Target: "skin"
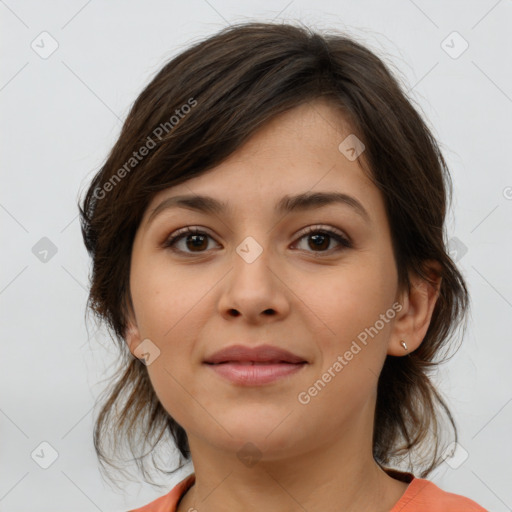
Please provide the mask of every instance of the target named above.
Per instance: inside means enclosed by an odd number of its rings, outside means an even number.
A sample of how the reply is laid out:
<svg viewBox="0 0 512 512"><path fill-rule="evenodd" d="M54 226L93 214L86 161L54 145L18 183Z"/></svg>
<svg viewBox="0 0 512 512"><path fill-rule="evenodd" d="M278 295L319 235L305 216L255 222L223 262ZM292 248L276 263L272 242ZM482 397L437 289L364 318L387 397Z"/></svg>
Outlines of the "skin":
<svg viewBox="0 0 512 512"><path fill-rule="evenodd" d="M411 274L411 293L399 290L388 221L382 195L364 173L356 160L350 162L337 147L351 131L338 110L324 100L317 100L277 116L220 165L206 173L155 195L146 212L134 239L129 285L134 307L125 339L134 355L142 340L149 339L161 353L146 368L157 396L168 413L187 431L197 481L180 501L178 511L276 511L370 510L388 512L404 493L408 485L387 475L372 458L373 421L378 377L387 355L401 357L418 348L426 333L439 290ZM300 355L310 363L294 375L261 387L238 387L204 366L201 361L219 349L238 343L253 346L270 343ZM340 191L358 198L370 216L369 224L347 205L332 204L313 210L277 215L273 207L283 196L317 191ZM298 394L309 389L363 332L398 302L403 308L377 333L308 404L299 403ZM163 199L181 194L205 194L230 203L233 213L213 215L180 208L165 210L148 225L149 214ZM330 236L319 250L303 231L308 226L341 231L354 245L346 249ZM183 256L162 245L169 236L188 225L207 233L198 250L186 235L176 244ZM235 251L248 235L254 238L264 251L250 264ZM260 458L254 466L243 462L236 455L250 441ZM408 352L399 344L402 339L407 342Z"/></svg>

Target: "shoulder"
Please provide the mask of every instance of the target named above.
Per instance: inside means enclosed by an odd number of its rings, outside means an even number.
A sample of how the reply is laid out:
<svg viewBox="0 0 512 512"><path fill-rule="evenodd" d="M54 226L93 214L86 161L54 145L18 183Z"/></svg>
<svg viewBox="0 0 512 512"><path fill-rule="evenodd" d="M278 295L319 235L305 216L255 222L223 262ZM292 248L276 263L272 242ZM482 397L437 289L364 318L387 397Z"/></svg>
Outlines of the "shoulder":
<svg viewBox="0 0 512 512"><path fill-rule="evenodd" d="M186 477L173 487L170 492L143 506L136 509L132 509L127 512L175 512L179 501L186 492L195 482L195 474L193 473Z"/></svg>
<svg viewBox="0 0 512 512"><path fill-rule="evenodd" d="M428 480L419 478L414 478L400 500L393 508L391 512L429 512L434 509L437 512L489 512L474 501L466 497L445 491L440 488L432 482Z"/></svg>

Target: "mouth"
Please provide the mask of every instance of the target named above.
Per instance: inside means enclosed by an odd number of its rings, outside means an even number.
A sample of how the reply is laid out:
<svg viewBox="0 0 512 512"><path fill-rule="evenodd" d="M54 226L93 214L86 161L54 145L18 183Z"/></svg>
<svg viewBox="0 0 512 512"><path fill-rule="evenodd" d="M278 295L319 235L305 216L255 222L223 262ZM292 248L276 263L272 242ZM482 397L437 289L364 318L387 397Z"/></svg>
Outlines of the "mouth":
<svg viewBox="0 0 512 512"><path fill-rule="evenodd" d="M289 351L272 345L261 345L256 347L252 347L241 345L232 345L216 352L212 355L206 358L203 362L207 364L221 364L226 363L231 364L235 363L240 364L283 364L305 363L307 362L304 358Z"/></svg>
<svg viewBox="0 0 512 512"><path fill-rule="evenodd" d="M219 365L228 364L244 366L245 365L280 365L284 364L291 365L298 365L307 364L307 361L296 362L292 362L284 360L269 360L265 361L245 360L227 360L229 361L215 362L205 362L205 364L214 365Z"/></svg>
<svg viewBox="0 0 512 512"><path fill-rule="evenodd" d="M259 386L269 384L293 376L310 363L303 358L289 351L273 345L262 345L255 347L240 345L233 345L216 352L202 362L217 375L233 384L241 386Z"/></svg>
<svg viewBox="0 0 512 512"><path fill-rule="evenodd" d="M266 361L246 361L235 360L216 363L205 363L216 375L236 386L247 387L254 387L268 385L291 378L309 364L305 362L292 363L280 360Z"/></svg>

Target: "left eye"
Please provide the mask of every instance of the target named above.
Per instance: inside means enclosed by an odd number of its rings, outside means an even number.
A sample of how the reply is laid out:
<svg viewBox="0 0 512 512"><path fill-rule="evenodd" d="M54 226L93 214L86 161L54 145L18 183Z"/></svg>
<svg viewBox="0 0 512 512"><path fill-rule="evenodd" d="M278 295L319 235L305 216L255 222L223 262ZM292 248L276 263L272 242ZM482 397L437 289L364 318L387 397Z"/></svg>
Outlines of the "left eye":
<svg viewBox="0 0 512 512"><path fill-rule="evenodd" d="M331 240L335 240L339 245L345 248L349 248L352 246L349 240L339 233L328 229L321 229L314 227L307 229L309 230L298 239L300 240L309 238L308 246L317 249L328 249ZM327 251L319 251L323 253ZM317 250L312 252L318 252Z"/></svg>
<svg viewBox="0 0 512 512"><path fill-rule="evenodd" d="M169 237L163 244L163 248L169 248L175 252L188 254L205 252L208 246L208 238L213 239L209 234L196 228L184 228L176 233L178 234ZM349 240L339 233L328 229L323 229L312 227L307 232L302 234L298 240L309 239L308 247L315 249L313 252L328 252L330 243L333 240L344 248L349 248L353 246ZM185 247L188 251L177 247L181 241L185 241ZM315 250L320 248L320 251Z"/></svg>

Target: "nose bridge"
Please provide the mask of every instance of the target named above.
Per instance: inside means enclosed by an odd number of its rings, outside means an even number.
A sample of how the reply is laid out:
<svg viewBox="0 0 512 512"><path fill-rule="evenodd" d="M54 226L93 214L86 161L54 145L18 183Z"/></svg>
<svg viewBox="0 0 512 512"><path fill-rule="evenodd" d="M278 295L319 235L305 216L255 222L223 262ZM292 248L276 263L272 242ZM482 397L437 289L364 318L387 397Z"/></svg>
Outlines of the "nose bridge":
<svg viewBox="0 0 512 512"><path fill-rule="evenodd" d="M272 309L274 313L283 314L288 310L287 302L281 281L276 276L275 263L271 256L271 235L262 228L257 230L250 229L253 234L245 236L242 230L242 240L235 248L233 255L232 268L226 286L223 290L219 305L223 313L236 311L247 318L252 320Z"/></svg>
<svg viewBox="0 0 512 512"><path fill-rule="evenodd" d="M273 274L271 270L272 265L270 236L261 231L257 234L253 231L255 236L251 235L245 236L239 244L235 248L233 262L233 276L239 284L245 283L254 290L259 290L260 294L264 287L269 286L273 280Z"/></svg>
<svg viewBox="0 0 512 512"><path fill-rule="evenodd" d="M246 205L249 207L244 213L237 212L238 216L237 223L239 226L234 234L238 242L235 246L235 252L243 262L252 266L255 262L270 264L269 258L272 248L274 230L272 228L272 219L266 217L267 213L261 210L257 211L256 206L250 205Z"/></svg>
<svg viewBox="0 0 512 512"><path fill-rule="evenodd" d="M269 249L268 236L264 234L258 234L257 237L251 235L245 236L241 242L236 247L235 251L244 263L250 265L259 260L260 264L263 262L267 262Z"/></svg>
<svg viewBox="0 0 512 512"><path fill-rule="evenodd" d="M266 207L260 206L270 202L261 196L261 191L256 191L249 201L242 207L234 212L234 226L231 235L234 242L233 248L234 252L233 257L234 271L249 275L259 274L262 278L272 276L271 268L274 269L279 263L276 257L279 252L275 246L279 242L275 228L277 219L273 218L273 212Z"/></svg>

